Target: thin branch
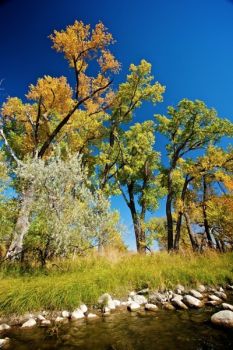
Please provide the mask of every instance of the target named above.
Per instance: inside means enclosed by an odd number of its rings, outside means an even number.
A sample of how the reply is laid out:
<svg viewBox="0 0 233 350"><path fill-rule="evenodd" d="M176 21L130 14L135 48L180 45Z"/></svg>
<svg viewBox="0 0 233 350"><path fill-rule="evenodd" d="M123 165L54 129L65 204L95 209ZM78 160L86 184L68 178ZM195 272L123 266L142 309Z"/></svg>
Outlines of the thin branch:
<svg viewBox="0 0 233 350"><path fill-rule="evenodd" d="M16 162L19 165L23 164L22 163L18 158L13 150L9 144L7 139L3 130L3 128L0 128L0 134L2 137L5 145L7 149L12 157Z"/></svg>

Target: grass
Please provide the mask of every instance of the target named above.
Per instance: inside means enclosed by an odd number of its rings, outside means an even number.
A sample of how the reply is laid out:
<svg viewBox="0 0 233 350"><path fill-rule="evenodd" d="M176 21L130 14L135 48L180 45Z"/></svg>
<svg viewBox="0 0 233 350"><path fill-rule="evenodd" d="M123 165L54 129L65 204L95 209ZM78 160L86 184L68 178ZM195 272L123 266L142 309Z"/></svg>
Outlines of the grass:
<svg viewBox="0 0 233 350"><path fill-rule="evenodd" d="M56 261L56 264L50 264L46 270L35 269L23 273L18 267L2 266L0 272L0 315L21 314L30 311L35 311L45 309L51 310L74 309L81 302L91 305L96 303L98 298L102 293L107 292L119 298L127 295L129 291L146 287L153 289L172 288L178 283L188 286L194 286L199 283L210 285L233 283L233 253L221 254L210 252L203 255L189 254L169 254L162 252L147 256L141 256L134 254L129 254L118 256L113 253L104 257L96 256L90 256L72 260Z"/></svg>

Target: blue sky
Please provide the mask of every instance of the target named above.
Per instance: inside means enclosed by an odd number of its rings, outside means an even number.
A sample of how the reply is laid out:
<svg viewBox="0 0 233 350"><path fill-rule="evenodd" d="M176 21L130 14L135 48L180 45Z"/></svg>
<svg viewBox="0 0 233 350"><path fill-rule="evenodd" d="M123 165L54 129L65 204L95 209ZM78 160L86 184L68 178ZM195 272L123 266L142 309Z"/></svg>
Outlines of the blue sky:
<svg viewBox="0 0 233 350"><path fill-rule="evenodd" d="M93 25L100 20L109 28L117 42L112 49L122 64L122 69L116 81L123 81L130 63L138 64L143 57L152 63L155 79L167 86L163 103L154 108L147 106L139 110L135 117L135 121L140 121L151 118L156 113L165 113L167 106L175 104L182 98L199 99L204 100L208 106L216 108L220 116L233 120L233 1L227 0L146 0L142 1L122 0L115 1L105 0L94 1L64 0L0 0L0 79L4 78L1 101L9 95L23 97L30 83L35 83L38 77L48 74L53 76L66 75L70 76L70 72L64 59L50 48L51 44L48 35L55 29L61 29L77 19ZM120 208L124 222L132 232L131 221L128 210L121 199L117 198L113 202L114 207ZM165 161L165 140L158 136L156 148L161 151ZM126 239L128 244L133 248L134 240L132 233ZM164 215L164 207L163 202L156 215Z"/></svg>

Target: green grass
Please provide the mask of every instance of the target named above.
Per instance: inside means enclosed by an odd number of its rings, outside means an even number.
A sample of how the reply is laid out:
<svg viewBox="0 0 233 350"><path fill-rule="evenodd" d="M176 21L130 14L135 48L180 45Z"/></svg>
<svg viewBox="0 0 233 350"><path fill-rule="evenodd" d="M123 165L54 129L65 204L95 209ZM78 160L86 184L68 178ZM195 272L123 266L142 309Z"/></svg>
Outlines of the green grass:
<svg viewBox="0 0 233 350"><path fill-rule="evenodd" d="M98 297L106 291L116 297L126 296L129 291L146 287L153 289L164 288L172 288L178 283L188 286L194 286L199 283L210 285L233 283L233 253L219 255L213 252L201 255L188 254L184 255L178 254L156 253L150 256L142 256L130 254L121 256L113 254L105 257L91 256L74 260L56 261L56 265L50 264L46 270L35 269L23 273L16 267L2 266L0 272L0 315L22 314L28 311L35 311L45 309L51 310L72 309L78 306L81 301L90 305L97 303Z"/></svg>

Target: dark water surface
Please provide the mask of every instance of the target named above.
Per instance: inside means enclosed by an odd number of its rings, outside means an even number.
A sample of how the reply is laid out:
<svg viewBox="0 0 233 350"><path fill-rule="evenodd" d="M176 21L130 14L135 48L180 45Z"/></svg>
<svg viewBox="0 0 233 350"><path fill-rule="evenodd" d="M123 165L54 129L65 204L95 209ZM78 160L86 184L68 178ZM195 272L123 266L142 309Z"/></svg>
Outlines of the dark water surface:
<svg viewBox="0 0 233 350"><path fill-rule="evenodd" d="M147 350L151 349L158 350L180 349L185 350L202 350L233 349L233 330L220 329L213 326L210 322L210 318L214 311L211 307L204 310L174 311L159 310L157 313L131 313L125 312L114 314L108 317L100 318L96 320L72 322L61 325L57 328L53 327L47 328L38 327L31 329L12 328L9 332L5 332L4 336L9 336L11 340L7 349L12 350L49 350L47 349L70 350Z"/></svg>

